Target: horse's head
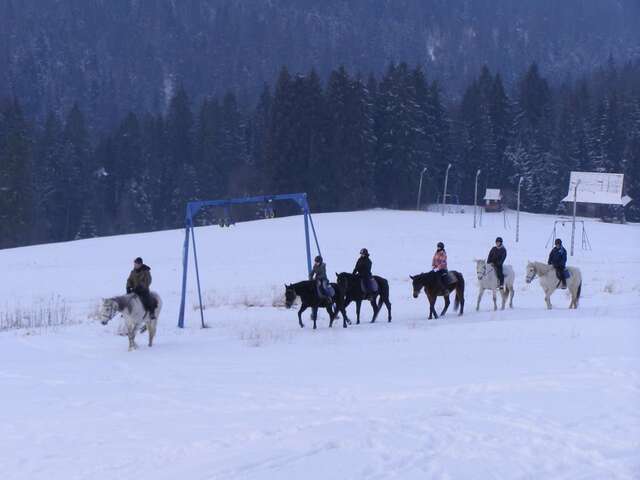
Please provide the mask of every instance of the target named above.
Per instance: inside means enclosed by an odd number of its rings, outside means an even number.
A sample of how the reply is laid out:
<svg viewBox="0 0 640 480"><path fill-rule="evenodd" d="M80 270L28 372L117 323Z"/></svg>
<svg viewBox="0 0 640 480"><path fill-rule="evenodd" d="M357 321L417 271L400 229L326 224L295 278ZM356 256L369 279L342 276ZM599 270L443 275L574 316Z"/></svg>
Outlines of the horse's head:
<svg viewBox="0 0 640 480"><path fill-rule="evenodd" d="M531 283L537 274L538 273L536 267L534 263L529 261L526 268L526 282L527 284Z"/></svg>
<svg viewBox="0 0 640 480"><path fill-rule="evenodd" d="M119 305L117 301L113 298L109 298L107 299L103 299L100 307L98 317L103 325L107 325L109 321L115 317L119 311Z"/></svg>
<svg viewBox="0 0 640 480"><path fill-rule="evenodd" d="M475 260L476 264L476 268L477 276L478 280L482 280L485 276L487 272L487 264L485 260L479 259Z"/></svg>
<svg viewBox="0 0 640 480"><path fill-rule="evenodd" d="M410 276L411 280L412 280L413 294L413 298L418 298L419 294L423 287L424 286L421 281L421 275L418 275L414 276Z"/></svg>
<svg viewBox="0 0 640 480"><path fill-rule="evenodd" d="M342 291L346 292L348 290L349 274L345 272L339 273L336 272L337 283Z"/></svg>
<svg viewBox="0 0 640 480"><path fill-rule="evenodd" d="M285 283L285 304L287 309L291 308L296 299L297 295L297 294L293 285L286 285Z"/></svg>

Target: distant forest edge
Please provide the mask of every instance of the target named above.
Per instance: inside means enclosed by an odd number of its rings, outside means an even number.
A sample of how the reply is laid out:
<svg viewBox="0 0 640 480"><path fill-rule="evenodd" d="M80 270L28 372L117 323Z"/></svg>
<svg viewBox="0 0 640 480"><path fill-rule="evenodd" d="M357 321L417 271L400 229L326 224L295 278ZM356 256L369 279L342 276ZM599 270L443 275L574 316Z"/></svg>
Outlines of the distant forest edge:
<svg viewBox="0 0 640 480"><path fill-rule="evenodd" d="M404 208L415 206L419 172L427 166L424 201L435 201L442 188L442 179L448 162L453 164L448 189L464 202L472 202L475 171L481 168L480 187L496 187L512 193L520 175L523 179L523 209L534 212L558 212L567 189L570 170L625 172L627 193L636 200L627 208L627 219L640 221L640 63L618 66L612 61L583 78L552 87L534 63L522 74L511 94L506 91L501 76L484 67L466 88L460 102L444 103L441 83L428 80L421 68L392 63L384 75L362 78L342 68L333 71L325 84L314 71L301 75L282 69L273 88L266 84L254 108L241 108L233 92L194 103L186 89L178 85L166 113L130 112L112 129L91 135L82 109L76 104L61 118L52 112L42 122L25 116L19 97L0 100L0 247L4 247L178 227L182 225L186 201L193 199L307 191L314 211L348 210L375 207Z"/></svg>
<svg viewBox="0 0 640 480"><path fill-rule="evenodd" d="M293 72L316 70L324 83L334 68L343 64L353 73L382 75L392 60L422 67L429 77L447 86L447 95L457 100L483 65L501 73L506 89L511 90L524 70L535 61L552 84L593 71L611 56L623 62L640 58L640 2L634 0L253 0L0 0L0 97L18 97L27 116L44 120L50 111L61 117L76 103L83 109L90 132L111 128L130 111L164 113L179 84L183 85L197 105L207 96L233 91L245 109L255 102L265 82L272 82L284 64Z"/></svg>

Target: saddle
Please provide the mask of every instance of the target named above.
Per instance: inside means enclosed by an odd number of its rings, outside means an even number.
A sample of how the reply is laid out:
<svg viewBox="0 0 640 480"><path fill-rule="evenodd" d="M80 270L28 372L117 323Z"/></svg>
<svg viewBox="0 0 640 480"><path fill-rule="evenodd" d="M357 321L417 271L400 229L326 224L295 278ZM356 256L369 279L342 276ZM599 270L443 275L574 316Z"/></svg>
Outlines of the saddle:
<svg viewBox="0 0 640 480"><path fill-rule="evenodd" d="M372 295L378 293L378 284L374 277L367 278L369 279L363 278L361 280L361 288L362 292L366 295Z"/></svg>
<svg viewBox="0 0 640 480"><path fill-rule="evenodd" d="M452 272L448 271L444 276L443 274L443 281L444 281L446 285L451 285L456 283L457 282L457 278Z"/></svg>
<svg viewBox="0 0 640 480"><path fill-rule="evenodd" d="M320 298L328 301L332 301L332 300L335 295L335 291L329 282L325 281L317 282L318 291Z"/></svg>

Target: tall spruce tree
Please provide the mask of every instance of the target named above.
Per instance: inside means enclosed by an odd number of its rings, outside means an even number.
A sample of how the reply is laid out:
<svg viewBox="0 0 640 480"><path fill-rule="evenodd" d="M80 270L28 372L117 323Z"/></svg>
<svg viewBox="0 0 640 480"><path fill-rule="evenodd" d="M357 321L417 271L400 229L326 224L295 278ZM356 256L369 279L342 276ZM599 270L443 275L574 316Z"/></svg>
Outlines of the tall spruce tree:
<svg viewBox="0 0 640 480"><path fill-rule="evenodd" d="M0 105L0 247L14 246L30 242L33 216L33 203L31 173L31 160L32 146L29 128L17 98Z"/></svg>

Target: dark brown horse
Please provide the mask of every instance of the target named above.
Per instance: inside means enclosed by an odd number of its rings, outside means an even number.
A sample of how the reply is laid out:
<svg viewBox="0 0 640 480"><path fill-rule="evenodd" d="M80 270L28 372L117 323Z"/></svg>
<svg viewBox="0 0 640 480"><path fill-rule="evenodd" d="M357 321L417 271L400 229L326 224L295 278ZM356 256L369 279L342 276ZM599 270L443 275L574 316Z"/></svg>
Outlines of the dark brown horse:
<svg viewBox="0 0 640 480"><path fill-rule="evenodd" d="M365 294L362 289L361 282L356 275L346 272L336 273L338 284L345 293L345 309L352 301L356 303L356 309L357 319L356 324L360 324L360 317L361 303L367 299ZM386 306L388 313L388 322L391 322L391 303L389 299L389 285L387 280L379 276L373 276L378 286L378 290L373 297L368 299L372 306L374 314L371 323L375 322L383 304Z"/></svg>
<svg viewBox="0 0 640 480"><path fill-rule="evenodd" d="M338 312L342 313L343 319L343 326L345 329L350 322L347 316L344 304L344 298L345 294L339 285L331 282L334 292L334 296L330 299L323 299L319 297L315 281L304 281L285 286L285 304L287 308L291 308L297 297L301 297L301 306L298 312L299 325L303 329L302 314L309 306L312 310L313 329L316 329L317 313L319 308L325 308L329 314L330 320L329 326L332 327L334 321L337 316Z"/></svg>
<svg viewBox="0 0 640 480"><path fill-rule="evenodd" d="M445 316L450 304L449 291L443 290L441 281L437 276L441 273L430 271L432 272L422 273L414 276L410 276L413 286L413 297L418 298L420 291L424 289L428 299L430 307L429 312L429 319L438 318L438 315L435 309L435 303L438 296L443 296L445 301L445 305L440 315ZM462 315L464 310L464 294L465 282L462 274L456 271L450 271L449 274L456 280L448 286L451 289L455 289L456 297L455 296L454 310L459 311L459 315Z"/></svg>

